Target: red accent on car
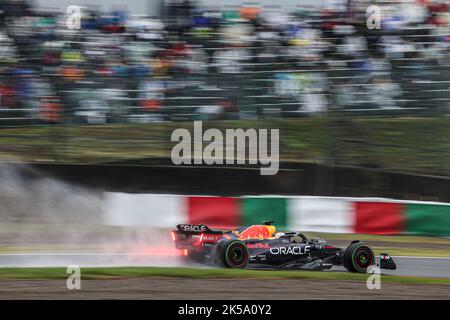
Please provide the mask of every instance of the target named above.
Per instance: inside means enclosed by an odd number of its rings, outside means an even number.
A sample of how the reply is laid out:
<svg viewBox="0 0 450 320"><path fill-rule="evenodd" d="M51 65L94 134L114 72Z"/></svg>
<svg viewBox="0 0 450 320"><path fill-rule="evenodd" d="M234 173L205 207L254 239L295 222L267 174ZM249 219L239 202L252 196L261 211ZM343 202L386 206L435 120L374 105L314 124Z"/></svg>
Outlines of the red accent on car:
<svg viewBox="0 0 450 320"><path fill-rule="evenodd" d="M270 247L268 243L247 243L247 247L250 249L269 249Z"/></svg>
<svg viewBox="0 0 450 320"><path fill-rule="evenodd" d="M269 238L271 235L267 227L262 225L254 225L249 227L240 233L240 239L256 238L265 239Z"/></svg>
<svg viewBox="0 0 450 320"><path fill-rule="evenodd" d="M222 235L220 234L203 234L202 233L200 242L205 243L214 243L218 241L222 238Z"/></svg>

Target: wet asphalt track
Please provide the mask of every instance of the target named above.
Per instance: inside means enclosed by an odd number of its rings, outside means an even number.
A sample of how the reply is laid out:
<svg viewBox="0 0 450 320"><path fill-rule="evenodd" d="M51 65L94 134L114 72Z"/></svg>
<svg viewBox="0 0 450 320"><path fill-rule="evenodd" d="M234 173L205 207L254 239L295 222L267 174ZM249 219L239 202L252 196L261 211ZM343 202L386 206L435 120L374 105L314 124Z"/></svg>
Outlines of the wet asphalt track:
<svg viewBox="0 0 450 320"><path fill-rule="evenodd" d="M0 267L66 267L70 265L77 265L81 267L97 267L120 266L179 266L180 264L172 257L165 258L160 256L157 260L144 255L115 254L79 253L81 254L71 253L44 253L34 254L22 253L18 254L10 253L5 254L0 254ZM383 274L401 275L408 276L439 277L450 278L450 258L412 257L393 257L397 265L397 270L382 270ZM346 270L342 267L335 267L330 271L337 270Z"/></svg>

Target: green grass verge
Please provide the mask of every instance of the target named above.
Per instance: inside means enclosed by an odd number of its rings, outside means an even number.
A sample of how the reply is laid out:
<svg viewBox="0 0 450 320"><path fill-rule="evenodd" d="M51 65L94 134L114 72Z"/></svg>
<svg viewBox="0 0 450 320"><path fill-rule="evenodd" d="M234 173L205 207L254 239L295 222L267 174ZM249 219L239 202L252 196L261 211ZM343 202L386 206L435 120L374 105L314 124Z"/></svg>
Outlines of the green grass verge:
<svg viewBox="0 0 450 320"><path fill-rule="evenodd" d="M253 270L218 269L214 268L162 267L112 267L110 268L82 268L81 273L82 279L89 280L114 279L152 277L174 277L203 279L218 278L235 278L258 279L304 279L327 280L358 281L366 281L368 275L344 272L291 271ZM0 279L66 279L67 276L65 268L0 268ZM450 279L442 278L433 278L404 276L382 275L382 281L399 283L416 284L437 284L450 285Z"/></svg>
<svg viewBox="0 0 450 320"><path fill-rule="evenodd" d="M450 117L406 118L369 118L363 119L345 118L336 118L331 115L327 117L301 119L284 119L225 121L212 121L204 123L204 130L211 127L223 130L227 128L269 128L280 129L280 160L296 162L313 162L321 158L331 158L338 165L367 165L410 172L450 175L450 162L446 160L450 155ZM177 128L186 128L192 132L192 122L177 122L175 123L119 124L88 126L42 126L18 128L1 128L0 133L0 159L7 161L51 161L60 162L91 163L147 157L168 157L174 143L170 142L171 132Z"/></svg>

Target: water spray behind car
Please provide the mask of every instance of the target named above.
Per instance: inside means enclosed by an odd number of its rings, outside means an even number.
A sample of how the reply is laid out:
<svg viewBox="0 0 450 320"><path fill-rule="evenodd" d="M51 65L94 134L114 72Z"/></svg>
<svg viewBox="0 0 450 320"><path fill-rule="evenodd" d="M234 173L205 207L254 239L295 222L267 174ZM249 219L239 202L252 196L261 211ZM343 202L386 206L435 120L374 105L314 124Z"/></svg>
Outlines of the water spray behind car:
<svg viewBox="0 0 450 320"><path fill-rule="evenodd" d="M17 254L17 265L24 266L20 255L27 255L27 265L32 266L65 266L71 264L94 265L168 265L178 265L177 252L173 247L169 232L165 230L139 226L127 220L129 216L123 207L120 213L120 224L112 223L119 212L112 212L113 205L109 202L118 195L64 182L43 174L27 165L13 164L2 164L0 168L0 217L2 221L0 232L0 251ZM81 260L80 256L88 257Z"/></svg>

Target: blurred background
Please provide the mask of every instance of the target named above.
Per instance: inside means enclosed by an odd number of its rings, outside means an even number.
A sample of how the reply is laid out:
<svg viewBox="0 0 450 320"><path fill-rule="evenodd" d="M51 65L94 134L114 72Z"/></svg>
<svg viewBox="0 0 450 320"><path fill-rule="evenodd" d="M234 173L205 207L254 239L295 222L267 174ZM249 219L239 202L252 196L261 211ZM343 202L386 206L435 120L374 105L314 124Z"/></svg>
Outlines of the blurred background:
<svg viewBox="0 0 450 320"><path fill-rule="evenodd" d="M79 1L80 29L68 29L70 1L38 0L0 0L0 161L32 163L68 179L95 187L143 192L153 191L187 194L301 194L335 196L378 196L415 200L450 201L450 175L449 3L445 1L410 0L388 1L333 0L265 1L257 2L202 0ZM171 132L178 127L192 128L192 120L205 120L204 128L275 128L280 130L280 150L281 172L270 180L262 180L251 171L210 168L208 178L198 171L170 167ZM381 12L380 29L368 29L366 7L377 4ZM106 171L94 165L127 165L127 171ZM90 165L95 167L62 167L55 164Z"/></svg>
<svg viewBox="0 0 450 320"><path fill-rule="evenodd" d="M78 1L82 14L80 30L68 30L66 9L74 1L38 0L32 1L0 0L0 158L4 161L29 161L91 163L167 157L171 151L170 132L189 120L210 120L212 127L247 127L280 128L281 160L384 168L425 174L448 175L450 170L448 128L449 98L449 6L447 1L358 1L354 0L312 1L266 1L248 3L237 0L222 2L214 0L190 1ZM372 4L379 5L382 13L380 30L368 30L366 8Z"/></svg>
<svg viewBox="0 0 450 320"><path fill-rule="evenodd" d="M165 126L156 124L197 119L208 120L257 120L264 121L305 118L326 121L305 121L305 126L320 127L320 133L310 135L317 140L339 139L333 130L336 124L343 135L348 131L350 137L360 141L359 148L367 149L380 143L370 132L392 136L384 130L397 129L407 135L406 141L397 140L393 145L401 149L399 157L408 157L410 153L422 153L421 147L431 149L441 159L448 157L442 135L446 122L441 127L430 119L416 118L447 116L449 111L449 4L444 1L346 1L271 1L253 2L204 0L200 1L79 1L82 15L81 30L68 30L66 9L73 1L38 0L34 1L1 0L0 7L0 123L2 127L20 126L24 130L4 131L14 133L16 148L24 147L30 141L22 133L41 135L33 126L52 125L81 126L76 132L55 131L40 144L44 153L49 139L92 138L93 133L83 125L108 125L112 128L126 128L120 134L123 139L128 138L128 126L149 123L148 128L155 128L140 145L148 146L159 140L165 145L167 135L156 129ZM378 4L382 11L381 30L369 30L366 25L366 8L371 4ZM286 124L285 138L295 139L295 131L303 127L302 121L278 123L282 130ZM64 149L63 158L82 154L80 150L71 148L70 141L59 141L56 153ZM430 159L423 171L449 172L446 163ZM358 154L332 155L346 162L357 161ZM383 117L383 121L353 122L354 118ZM299 148L286 140L285 157ZM0 148L7 149L8 135L1 135ZM400 123L390 121L394 117L410 117ZM41 151L26 149L28 157ZM366 162L382 160L368 157ZM109 137L107 130L99 138ZM337 142L347 143L347 137Z"/></svg>
<svg viewBox="0 0 450 320"><path fill-rule="evenodd" d="M272 193L363 196L379 195L404 199L449 201L450 187L447 178L450 173L449 5L447 1L408 0L390 1L332 0L264 1L256 2L204 0L200 1L139 0L133 1L79 1L81 16L79 31L67 28L69 1L43 0L0 0L0 160L6 162L91 164L170 165L170 132L179 127L192 128L192 120L205 120L205 128L280 128L280 157L282 168L292 169L289 174L281 171L279 181L268 184L254 183L241 191L242 181L254 181L257 177L246 179L219 172L213 188L201 180L188 187L199 193ZM146 169L139 169L137 176L116 182L115 187L125 186L138 191L144 188L183 193L189 192L184 185L198 175L172 169L156 178L160 169L138 187L133 187ZM366 8L374 3L381 8L381 29L368 29ZM420 184L409 176L421 174ZM85 172L84 183L93 174ZM100 170L93 169L100 181ZM343 166L354 168L343 172Z"/></svg>
<svg viewBox="0 0 450 320"><path fill-rule="evenodd" d="M1 122L5 125L24 125L48 123L75 124L141 123L198 119L254 119L308 117L328 112L359 116L440 115L448 113L448 3L436 1L352 1L348 0L310 1L270 1L245 3L237 0L224 3L216 0L192 1L111 1L79 1L82 15L81 30L68 30L66 9L73 2L46 0L33 1L1 0ZM366 8L372 4L379 4L382 13L381 30L368 30Z"/></svg>
<svg viewBox="0 0 450 320"><path fill-rule="evenodd" d="M84 243L148 243L150 234L147 230L106 231L100 227L112 211L122 226L144 226L168 228L189 218L189 209L180 209L176 203L189 207L189 197L175 196L169 200L153 195L137 200L128 193L160 193L219 196L215 208L201 205L211 216L200 214L201 222L222 224L218 217L232 213L231 225L241 224L235 198L219 198L224 196L269 195L306 195L336 197L380 197L406 200L450 202L450 18L448 1L416 0L381 1L347 0L266 0L257 2L206 0L109 0L34 0L0 0L0 181L1 217L13 224L3 224L0 236L7 250L16 251L30 246L65 250L67 242ZM276 176L263 177L249 165L230 168L193 166L189 168L173 166L170 161L172 131L177 128L192 128L193 120L204 120L204 128L271 128L280 130L280 171ZM450 233L449 206L441 204L432 214L416 203L413 212L416 229L412 233L449 237ZM363 233L401 234L408 231L399 218L387 232L383 228L395 221L387 217L374 229L361 229ZM381 8L381 29L368 30L366 8L374 3ZM305 199L311 217L335 207L333 202ZM69 30L67 8L77 4L81 10L81 29ZM252 222L269 219L264 204L254 214ZM448 242L433 243L439 255L448 255ZM422 229L422 211L434 219L430 229ZM172 218L159 225L162 211L171 209ZM407 204L394 205L393 214L400 214ZM385 206L377 206L376 214L386 212ZM349 212L353 199L342 206ZM51 221L53 225L41 225L41 221ZM289 228L298 224L285 222ZM68 231L66 221L74 227Z"/></svg>

